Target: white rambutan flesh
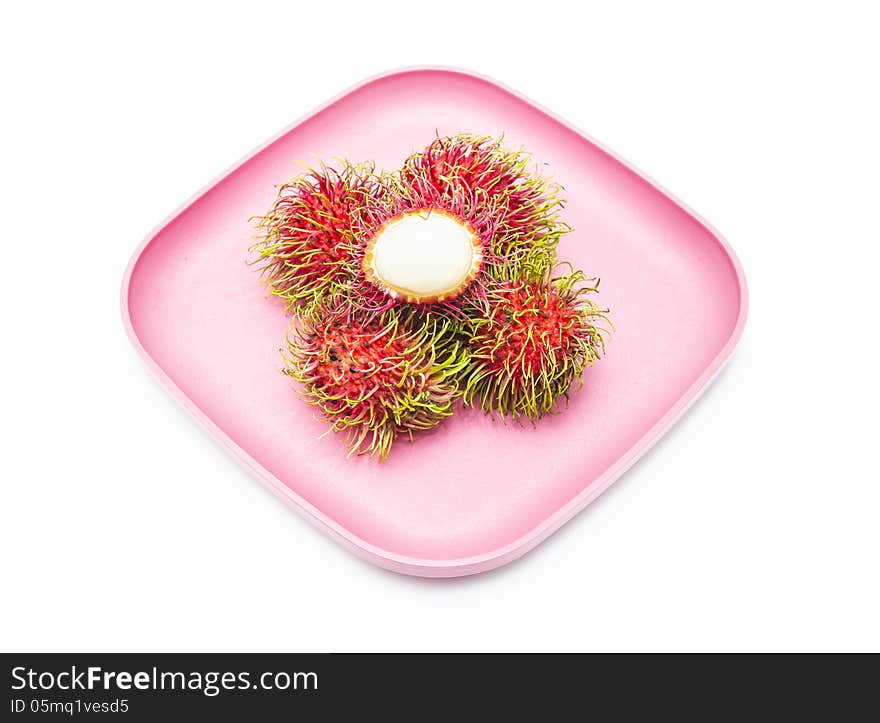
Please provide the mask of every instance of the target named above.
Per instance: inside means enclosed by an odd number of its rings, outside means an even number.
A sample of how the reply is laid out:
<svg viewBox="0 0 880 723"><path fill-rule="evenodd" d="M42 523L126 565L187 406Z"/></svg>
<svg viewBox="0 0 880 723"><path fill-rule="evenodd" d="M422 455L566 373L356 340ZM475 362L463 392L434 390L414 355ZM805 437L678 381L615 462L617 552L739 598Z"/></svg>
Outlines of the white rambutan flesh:
<svg viewBox="0 0 880 723"><path fill-rule="evenodd" d="M440 209L418 209L400 214L390 219L376 232L368 243L363 263L364 271L370 281L391 296L412 303L430 303L454 298L464 290L476 276L482 263L482 249L480 241L470 224L451 213Z"/></svg>

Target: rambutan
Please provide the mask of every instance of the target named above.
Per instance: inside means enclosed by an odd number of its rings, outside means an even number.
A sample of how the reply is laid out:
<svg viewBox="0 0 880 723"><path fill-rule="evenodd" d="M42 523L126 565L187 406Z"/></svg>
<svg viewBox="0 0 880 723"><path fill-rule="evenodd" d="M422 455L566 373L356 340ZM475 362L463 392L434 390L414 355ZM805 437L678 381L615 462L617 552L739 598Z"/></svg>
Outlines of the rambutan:
<svg viewBox="0 0 880 723"><path fill-rule="evenodd" d="M370 454L384 461L396 436L434 427L452 414L455 401L460 395L457 376L467 364L467 349L452 330L450 321L428 315L415 327L394 313L363 315L343 305L323 306L317 315L295 320L288 338L285 373L301 383L305 400L319 408L333 430L344 433L351 454Z"/></svg>
<svg viewBox="0 0 880 723"><path fill-rule="evenodd" d="M438 138L422 152L411 155L397 173L383 175L382 184L388 192L365 199L361 213L356 216L353 253L359 262L360 282L350 295L366 309L387 309L400 302L418 305L433 304L436 310L460 310L464 305L481 305L491 278L516 276L511 271L528 259L534 264L539 257L546 268L552 267L559 238L567 229L558 219L557 212L561 206L555 186L529 170L529 157L522 152L505 149L498 140L467 134Z"/></svg>
<svg viewBox="0 0 880 723"><path fill-rule="evenodd" d="M281 185L276 198L266 215L256 218L259 240L250 250L258 255L254 262L260 265L263 281L272 294L281 298L289 308L311 309L350 279L352 271L351 245L352 219L367 196L374 197L382 191L377 187L371 164L357 166L346 162L339 170L322 166Z"/></svg>
<svg viewBox="0 0 880 723"><path fill-rule="evenodd" d="M567 275L538 281L515 281L500 285L489 293L489 313L473 316L470 322L470 363L463 375L464 403L468 406L479 406L488 414L534 421L553 410L560 397L567 397L575 380L582 382L582 372L604 352L605 313L587 296L597 289L579 270Z"/></svg>
<svg viewBox="0 0 880 723"><path fill-rule="evenodd" d="M432 428L451 415L458 399L493 416L533 422L552 411L604 351L607 315L590 297L598 285L576 270L553 278L558 241L569 229L560 219L559 187L542 176L525 152L504 147L501 139L465 134L437 138L423 151L410 155L398 172L376 174L373 166L345 163L337 170L323 166L280 186L276 198L266 215L258 218L259 240L252 248L267 288L295 313L288 335L284 373L300 383L303 396L346 441L351 454L367 454L385 460L396 437Z"/></svg>

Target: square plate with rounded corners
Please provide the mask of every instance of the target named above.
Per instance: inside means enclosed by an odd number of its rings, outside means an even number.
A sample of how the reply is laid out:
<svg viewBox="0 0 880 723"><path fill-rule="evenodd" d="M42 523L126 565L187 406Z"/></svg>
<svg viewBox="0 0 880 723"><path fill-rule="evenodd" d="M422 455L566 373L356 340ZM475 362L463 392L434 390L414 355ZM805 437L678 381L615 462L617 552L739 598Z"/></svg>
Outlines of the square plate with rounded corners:
<svg viewBox="0 0 880 723"><path fill-rule="evenodd" d="M748 296L741 267L724 239L690 210L605 148L520 95L483 77L456 70L425 68L391 72L354 87L270 140L193 198L148 236L132 257L122 288L122 316L132 343L164 385L222 443L303 514L362 557L391 570L421 576L459 576L484 571L509 562L534 547L592 501L657 441L703 390L733 351L745 323ZM340 437L330 434L278 369L288 320L280 302L267 297L253 268L245 265L254 230L248 218L263 213L275 196L275 186L319 159L373 160L388 171L436 137L463 131L504 137L507 144L526 147L565 188L565 220L575 229L560 243L560 257L602 279L599 302L610 309L615 331L604 359L587 371L585 387L573 396L567 411L540 421L536 429L496 423L475 410L461 410L435 430L396 444L386 464L365 457L347 459Z"/></svg>

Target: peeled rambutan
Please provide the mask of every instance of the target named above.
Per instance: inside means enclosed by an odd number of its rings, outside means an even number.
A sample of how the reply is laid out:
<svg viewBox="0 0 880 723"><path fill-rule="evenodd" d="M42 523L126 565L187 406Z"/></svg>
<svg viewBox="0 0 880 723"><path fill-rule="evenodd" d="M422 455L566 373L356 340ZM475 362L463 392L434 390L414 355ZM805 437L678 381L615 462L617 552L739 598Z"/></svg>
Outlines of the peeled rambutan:
<svg viewBox="0 0 880 723"><path fill-rule="evenodd" d="M406 160L399 174L402 182L422 191L432 189L448 199L460 193L462 188L481 191L492 208L496 221L496 229L489 248L493 256L506 262L515 261L522 253L532 253L537 247L553 253L560 236L569 229L557 218L563 204L559 197L560 187L539 174L529 154L522 150L505 147L503 139L462 133L457 135L437 138L421 152L413 154Z"/></svg>
<svg viewBox="0 0 880 723"><path fill-rule="evenodd" d="M259 240L250 250L258 256L254 262L260 265L264 282L271 293L286 302L288 308L312 309L323 299L331 295L350 278L352 271L351 237L353 216L363 204L363 198L381 193L375 182L372 166L346 163L339 170L322 166L281 185L276 199L265 216L256 218Z"/></svg>
<svg viewBox="0 0 880 723"><path fill-rule="evenodd" d="M547 268L552 267L559 236L568 229L556 218L560 203L555 186L529 170L529 159L524 153L503 148L499 140L464 134L436 139L428 148L409 157L399 171L382 177L384 193L365 198L361 213L355 216L354 249L361 276L351 295L364 309L382 310L403 302L416 305L433 304L436 310L459 310L466 305L484 303L488 280L516 276L512 271L527 258L533 262L540 257Z"/></svg>
<svg viewBox="0 0 880 723"><path fill-rule="evenodd" d="M575 380L582 384L582 372L604 352L605 313L587 296L597 289L579 270L567 275L538 281L515 281L499 285L489 293L489 313L474 316L470 321L470 362L463 376L464 402L466 406L480 406L486 413L516 420L525 417L533 422L553 410L560 397L567 397Z"/></svg>
<svg viewBox="0 0 880 723"><path fill-rule="evenodd" d="M452 414L455 401L460 395L457 376L467 364L467 348L452 330L449 320L428 316L415 325L395 314L364 315L341 304L334 306L323 306L318 314L294 321L288 339L288 350L284 372L302 384L302 392L308 402L318 407L333 430L344 433L351 454L370 454L381 460L386 459L396 436L434 427Z"/></svg>

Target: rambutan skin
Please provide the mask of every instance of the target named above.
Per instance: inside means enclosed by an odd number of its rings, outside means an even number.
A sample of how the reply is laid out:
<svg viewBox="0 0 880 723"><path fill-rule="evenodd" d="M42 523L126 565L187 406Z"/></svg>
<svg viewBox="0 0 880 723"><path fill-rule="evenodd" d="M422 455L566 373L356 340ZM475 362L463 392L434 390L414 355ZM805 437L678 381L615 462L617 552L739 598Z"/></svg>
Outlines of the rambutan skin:
<svg viewBox="0 0 880 723"><path fill-rule="evenodd" d="M534 422L543 415L553 412L558 400L568 396L574 381L581 383L583 371L604 353L607 324L606 310L600 308L587 296L597 289L579 270L567 275L535 282L524 280L500 284L489 293L489 313L472 316L469 326L471 357L462 379L465 406L479 406L488 414L518 421L524 418Z"/></svg>
<svg viewBox="0 0 880 723"><path fill-rule="evenodd" d="M350 280L352 273L351 241L353 218L363 204L363 198L380 194L371 165L357 166L346 162L339 170L322 166L281 185L276 198L266 215L256 218L258 240L250 249L257 256L252 262L260 267L264 284L272 294L282 299L290 310L309 311L315 309L322 299L333 296L339 288Z"/></svg>
<svg viewBox="0 0 880 723"><path fill-rule="evenodd" d="M313 317L295 319L288 336L285 373L300 383L305 400L319 408L333 430L344 433L351 454L368 454L386 460L396 436L434 427L452 414L454 405L461 394L457 377L467 365L468 349L456 335L449 321L429 316L415 326L396 314L363 315L342 305L325 306Z"/></svg>

